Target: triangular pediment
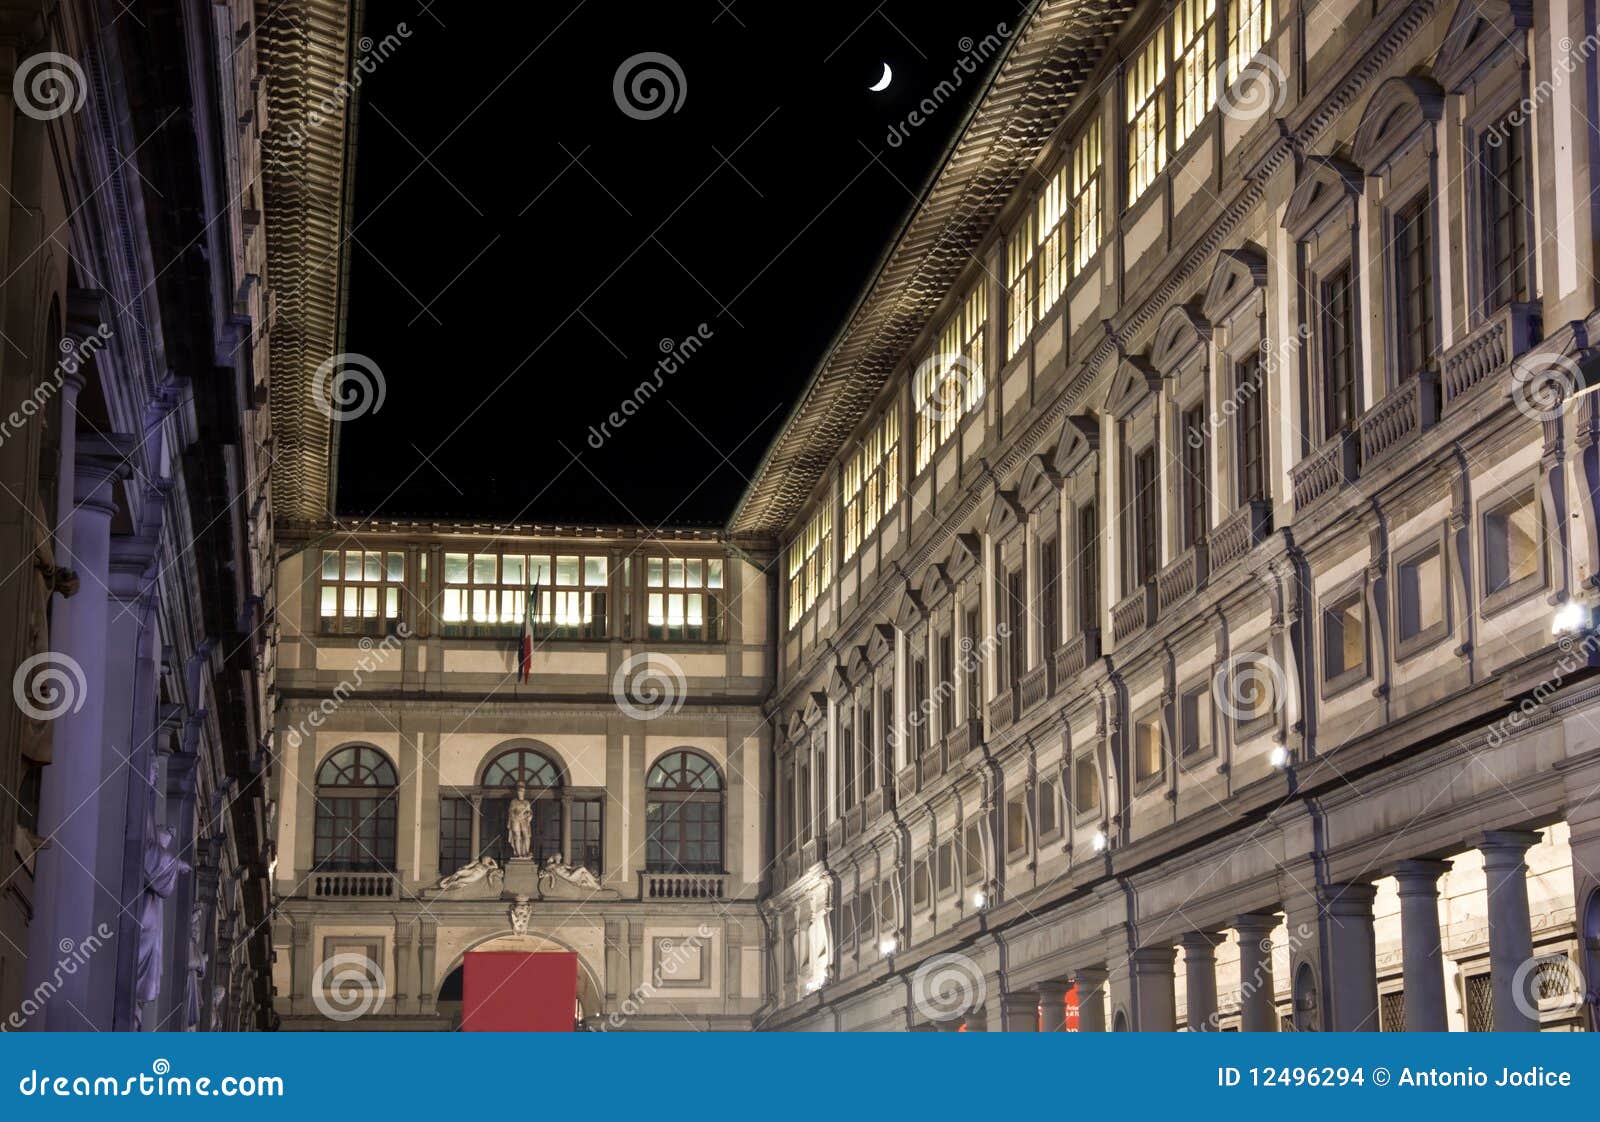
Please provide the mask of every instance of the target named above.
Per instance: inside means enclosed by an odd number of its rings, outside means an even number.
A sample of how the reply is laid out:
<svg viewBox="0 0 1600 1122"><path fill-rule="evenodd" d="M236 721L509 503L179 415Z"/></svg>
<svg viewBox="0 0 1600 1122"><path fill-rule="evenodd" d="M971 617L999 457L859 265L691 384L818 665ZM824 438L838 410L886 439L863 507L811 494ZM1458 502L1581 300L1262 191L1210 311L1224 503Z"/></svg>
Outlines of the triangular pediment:
<svg viewBox="0 0 1600 1122"><path fill-rule="evenodd" d="M926 610L918 593L908 586L902 594L894 617L896 626L903 631L911 631L926 617Z"/></svg>
<svg viewBox="0 0 1600 1122"><path fill-rule="evenodd" d="M1227 318L1249 296L1267 284L1267 256L1261 248L1253 243L1246 242L1239 247L1221 250L1202 304L1202 314L1211 323L1216 324Z"/></svg>
<svg viewBox="0 0 1600 1122"><path fill-rule="evenodd" d="M1452 17L1433 67L1433 74L1444 90L1452 93L1459 92L1478 74L1504 51L1511 51L1521 60L1525 55L1523 31L1533 25L1532 0L1461 0Z"/></svg>
<svg viewBox="0 0 1600 1122"><path fill-rule="evenodd" d="M1345 205L1352 205L1360 197L1364 178L1360 169L1348 161L1332 156L1313 156L1307 158L1299 174L1299 180L1290 197L1282 225L1297 240L1304 239L1331 215Z"/></svg>
<svg viewBox="0 0 1600 1122"><path fill-rule="evenodd" d="M1024 464L1017 491L1018 499L1025 511L1032 512L1054 495L1058 493L1061 485L1061 477L1054 467L1052 454L1028 456Z"/></svg>
<svg viewBox="0 0 1600 1122"><path fill-rule="evenodd" d="M1003 539L1024 523L1026 515L1016 496L1016 492L1009 490L997 491L991 502L985 528L992 538L998 541Z"/></svg>
<svg viewBox="0 0 1600 1122"><path fill-rule="evenodd" d="M836 665L830 673L827 693L829 698L836 702L842 701L848 696L850 689L850 682L845 665Z"/></svg>
<svg viewBox="0 0 1600 1122"><path fill-rule="evenodd" d="M949 578L957 583L982 565L982 539L977 533L968 532L955 535L947 566Z"/></svg>
<svg viewBox="0 0 1600 1122"><path fill-rule="evenodd" d="M1098 419L1090 414L1072 414L1064 419L1055 450L1053 465L1062 478L1069 478L1079 471L1088 459L1097 452L1100 438L1100 429Z"/></svg>
<svg viewBox="0 0 1600 1122"><path fill-rule="evenodd" d="M892 628L885 624L874 624L870 630L866 646L867 657L871 664L877 665L895 653L895 636Z"/></svg>
<svg viewBox="0 0 1600 1122"><path fill-rule="evenodd" d="M1158 393L1161 380L1160 375L1143 355L1131 355L1125 357L1119 365L1112 382L1112 387L1105 403L1106 412L1119 420L1125 418L1147 400Z"/></svg>
<svg viewBox="0 0 1600 1122"><path fill-rule="evenodd" d="M924 570L919 586L919 597L924 608L930 611L953 592L953 583L945 565L939 562L930 562Z"/></svg>
<svg viewBox="0 0 1600 1122"><path fill-rule="evenodd" d="M1419 75L1403 75L1391 78L1380 85L1368 103L1355 136L1352 159L1368 175L1378 175L1412 140L1428 137L1428 128L1440 118L1443 105L1443 90L1432 78Z"/></svg>
<svg viewBox="0 0 1600 1122"><path fill-rule="evenodd" d="M1171 375L1194 355L1204 356L1211 337L1211 326L1201 313L1197 300L1175 306L1167 311L1157 329L1150 351L1150 362L1155 369L1165 375Z"/></svg>
<svg viewBox="0 0 1600 1122"><path fill-rule="evenodd" d="M792 744L800 742L804 738L806 723L805 710L801 708L792 712L786 726L787 741Z"/></svg>
<svg viewBox="0 0 1600 1122"><path fill-rule="evenodd" d="M846 665L846 674L852 685L858 684L866 677L870 670L871 662L866 645L862 644L852 648L849 659Z"/></svg>
<svg viewBox="0 0 1600 1122"><path fill-rule="evenodd" d="M803 712L803 724L808 727L813 726L822 720L827 713L828 699L827 694L815 690L808 695L807 703Z"/></svg>

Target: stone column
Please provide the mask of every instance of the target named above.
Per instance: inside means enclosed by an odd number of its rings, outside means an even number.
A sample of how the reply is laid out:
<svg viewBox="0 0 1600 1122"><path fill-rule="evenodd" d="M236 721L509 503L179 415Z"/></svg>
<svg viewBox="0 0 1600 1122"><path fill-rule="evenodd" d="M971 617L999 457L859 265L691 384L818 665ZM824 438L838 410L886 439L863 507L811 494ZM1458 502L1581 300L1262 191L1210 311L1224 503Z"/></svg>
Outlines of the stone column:
<svg viewBox="0 0 1600 1122"><path fill-rule="evenodd" d="M1268 1032L1278 1030L1272 963L1271 935L1278 925L1277 915L1269 913L1248 913L1236 917L1233 924L1236 933L1239 953L1240 999L1241 1032Z"/></svg>
<svg viewBox="0 0 1600 1122"><path fill-rule="evenodd" d="M1215 948L1225 939L1220 932L1190 932L1181 938L1186 970L1186 1017L1188 1030L1192 1032L1216 1031L1218 1027L1217 1018L1217 994Z"/></svg>
<svg viewBox="0 0 1600 1122"><path fill-rule="evenodd" d="M436 978L437 922L424 918L418 921L419 964L420 976L418 988L420 1013L426 1015L434 1013L436 1008L437 990L439 983Z"/></svg>
<svg viewBox="0 0 1600 1122"><path fill-rule="evenodd" d="M313 976L310 920L302 917L292 926L292 941L293 947L291 967L291 1012L298 1014L313 1010Z"/></svg>
<svg viewBox="0 0 1600 1122"><path fill-rule="evenodd" d="M1173 1032L1176 1028L1175 993L1175 969L1176 948L1171 947L1146 947L1132 952L1130 963L1134 978L1134 1001L1133 1029L1142 1032Z"/></svg>
<svg viewBox="0 0 1600 1122"><path fill-rule="evenodd" d="M1399 863L1395 870L1401 906L1405 1030L1410 1031L1444 1032L1448 1030L1441 940L1438 911L1438 879L1452 867L1448 862L1429 860L1407 860Z"/></svg>
<svg viewBox="0 0 1600 1122"><path fill-rule="evenodd" d="M1074 973L1079 1009L1079 1032L1105 1032L1107 1028L1106 1011L1106 992L1109 972L1102 966L1079 967Z"/></svg>
<svg viewBox="0 0 1600 1122"><path fill-rule="evenodd" d="M1525 997L1519 999L1515 984L1518 974L1532 957L1532 944L1524 857L1526 850L1540 839L1537 832L1512 830L1486 832L1479 847L1483 858L1488 895L1491 980L1495 1031L1536 1031L1536 1021L1524 1008L1528 1003Z"/></svg>
<svg viewBox="0 0 1600 1122"><path fill-rule="evenodd" d="M1040 1029L1044 1032L1060 1032L1066 1030L1066 1016L1065 999L1070 984L1061 982L1049 982L1040 986L1037 994L1041 1015ZM1080 1007L1080 1027L1082 1015Z"/></svg>
<svg viewBox="0 0 1600 1122"><path fill-rule="evenodd" d="M1368 883L1323 885L1318 889L1323 908L1324 958L1330 991L1327 997L1329 1023L1332 1031L1378 1031L1378 1005L1372 904L1377 890Z"/></svg>
<svg viewBox="0 0 1600 1122"><path fill-rule="evenodd" d="M1039 995L1033 992L1007 993L1001 997L1001 1028L1007 1032L1033 1032L1039 1030Z"/></svg>
<svg viewBox="0 0 1600 1122"><path fill-rule="evenodd" d="M395 924L395 972L393 988L394 1012L401 1015L411 1014L417 1011L418 980L416 951L414 945L415 926L409 917L397 913L394 918Z"/></svg>

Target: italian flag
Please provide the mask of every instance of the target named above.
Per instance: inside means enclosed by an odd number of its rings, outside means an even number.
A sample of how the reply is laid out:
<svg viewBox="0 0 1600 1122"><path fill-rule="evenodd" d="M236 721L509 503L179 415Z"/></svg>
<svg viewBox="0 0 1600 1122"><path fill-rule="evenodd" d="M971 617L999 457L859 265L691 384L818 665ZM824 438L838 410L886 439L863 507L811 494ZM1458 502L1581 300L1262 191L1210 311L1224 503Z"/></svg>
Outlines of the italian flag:
<svg viewBox="0 0 1600 1122"><path fill-rule="evenodd" d="M520 684L526 684L530 678L534 635L535 606L539 595L539 586L536 582L530 589L526 598L525 610L518 652L518 679Z"/></svg>

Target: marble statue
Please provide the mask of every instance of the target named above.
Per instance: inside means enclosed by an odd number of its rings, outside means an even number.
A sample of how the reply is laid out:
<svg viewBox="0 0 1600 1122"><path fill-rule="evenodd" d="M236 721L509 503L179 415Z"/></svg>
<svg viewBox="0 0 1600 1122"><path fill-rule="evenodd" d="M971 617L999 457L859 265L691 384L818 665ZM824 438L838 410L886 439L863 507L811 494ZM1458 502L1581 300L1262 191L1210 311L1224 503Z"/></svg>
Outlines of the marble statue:
<svg viewBox="0 0 1600 1122"><path fill-rule="evenodd" d="M563 858L553 855L546 862L544 868L545 874L581 888L600 889L600 883L587 867L566 864Z"/></svg>
<svg viewBox="0 0 1600 1122"><path fill-rule="evenodd" d="M228 990L225 985L218 984L214 986L212 996L209 1027L211 1031L224 1031L225 1006Z"/></svg>
<svg viewBox="0 0 1600 1122"><path fill-rule="evenodd" d="M163 922L165 903L175 890L180 876L190 871L190 865L177 856L173 848L174 832L166 826L156 824L154 814L154 795L156 788L155 764L152 760L149 775L150 805L146 812L145 847L143 861L143 889L137 906L139 927L135 994L138 1004L154 1000L160 995L162 975ZM137 1025L142 1015L136 1004L135 1019Z"/></svg>
<svg viewBox="0 0 1600 1122"><path fill-rule="evenodd" d="M518 894L514 903L509 912L509 919L513 932L518 935L526 935L533 913L533 906L529 897L524 894Z"/></svg>
<svg viewBox="0 0 1600 1122"><path fill-rule="evenodd" d="M204 951L203 929L205 909L198 904L192 909L189 937L188 975L186 981L183 1031L195 1031L199 1030L202 1008L201 992L209 958Z"/></svg>
<svg viewBox="0 0 1600 1122"><path fill-rule="evenodd" d="M456 871L441 878L436 887L439 892L474 884L487 878L493 883L496 876L500 872L498 864L492 857L485 855L460 867Z"/></svg>
<svg viewBox="0 0 1600 1122"><path fill-rule="evenodd" d="M516 797L511 800L508 812L508 839L514 858L525 859L530 858L532 846L532 828L533 810L532 805L526 798L526 786L519 783L516 788Z"/></svg>

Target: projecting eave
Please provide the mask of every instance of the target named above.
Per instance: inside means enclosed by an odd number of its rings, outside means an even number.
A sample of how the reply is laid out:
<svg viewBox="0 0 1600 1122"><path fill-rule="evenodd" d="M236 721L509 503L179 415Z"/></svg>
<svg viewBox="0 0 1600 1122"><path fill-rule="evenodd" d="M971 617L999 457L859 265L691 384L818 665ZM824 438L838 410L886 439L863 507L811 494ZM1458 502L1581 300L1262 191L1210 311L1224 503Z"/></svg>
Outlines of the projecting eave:
<svg viewBox="0 0 1600 1122"><path fill-rule="evenodd" d="M839 332L818 365L757 470L728 523L729 534L781 535L800 513L840 447L876 399L1037 160L1133 4L1132 0L1038 0L1022 15L1023 23L1007 49L997 54L983 90Z"/></svg>

